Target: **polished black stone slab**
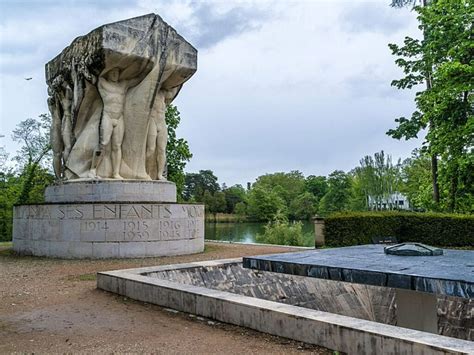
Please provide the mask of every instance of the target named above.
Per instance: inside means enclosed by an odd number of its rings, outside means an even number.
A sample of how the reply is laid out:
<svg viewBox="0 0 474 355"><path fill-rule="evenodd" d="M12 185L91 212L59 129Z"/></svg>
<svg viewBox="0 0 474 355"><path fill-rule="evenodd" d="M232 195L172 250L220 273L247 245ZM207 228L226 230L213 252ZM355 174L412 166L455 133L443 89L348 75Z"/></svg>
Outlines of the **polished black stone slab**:
<svg viewBox="0 0 474 355"><path fill-rule="evenodd" d="M444 249L444 255L436 256L401 256L385 254L383 245L364 245L342 248L324 249L290 253L256 256L243 258L243 266L246 268L340 281L379 286L391 287L466 298L474 298L474 251Z"/></svg>

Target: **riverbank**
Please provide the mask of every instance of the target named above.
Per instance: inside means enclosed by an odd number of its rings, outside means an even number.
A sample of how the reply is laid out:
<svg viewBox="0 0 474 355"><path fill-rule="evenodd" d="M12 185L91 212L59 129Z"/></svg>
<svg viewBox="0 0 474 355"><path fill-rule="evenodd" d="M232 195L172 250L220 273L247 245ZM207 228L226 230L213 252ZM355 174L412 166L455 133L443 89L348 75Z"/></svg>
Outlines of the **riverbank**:
<svg viewBox="0 0 474 355"><path fill-rule="evenodd" d="M221 223L205 222L205 236L206 240L212 240L232 242L238 242L248 244L258 243L257 238L257 234L264 234L266 223L259 222ZM302 231L305 236L305 246L314 246L314 223L307 221L303 221Z"/></svg>
<svg viewBox="0 0 474 355"><path fill-rule="evenodd" d="M206 213L205 218L205 222L208 223L243 223L248 222L247 218L244 216L239 215L235 214L221 213L212 214L210 213Z"/></svg>
<svg viewBox="0 0 474 355"><path fill-rule="evenodd" d="M0 353L77 353L118 352L182 354L234 354L236 349L244 353L281 354L332 354L329 350L314 346L264 334L243 328L220 323L128 299L96 289L96 273L101 271L148 266L220 259L297 250L297 248L260 245L249 245L206 242L206 248L204 253L185 256L120 260L65 260L34 257L20 257L11 253L11 243L1 243L0 248L0 296L2 300L0 307Z"/></svg>

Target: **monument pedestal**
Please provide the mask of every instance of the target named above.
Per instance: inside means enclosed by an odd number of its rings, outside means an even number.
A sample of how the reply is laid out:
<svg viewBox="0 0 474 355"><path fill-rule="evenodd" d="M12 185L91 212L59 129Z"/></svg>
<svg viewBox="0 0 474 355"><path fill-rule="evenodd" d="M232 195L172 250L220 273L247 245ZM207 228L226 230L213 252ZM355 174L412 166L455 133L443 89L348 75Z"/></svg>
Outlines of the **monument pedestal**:
<svg viewBox="0 0 474 355"><path fill-rule="evenodd" d="M204 250L204 205L176 203L175 185L169 182L155 181L121 181L96 180L72 182L49 187L45 194L47 202L43 204L14 206L13 247L19 254L65 258L115 258L150 257L198 253Z"/></svg>

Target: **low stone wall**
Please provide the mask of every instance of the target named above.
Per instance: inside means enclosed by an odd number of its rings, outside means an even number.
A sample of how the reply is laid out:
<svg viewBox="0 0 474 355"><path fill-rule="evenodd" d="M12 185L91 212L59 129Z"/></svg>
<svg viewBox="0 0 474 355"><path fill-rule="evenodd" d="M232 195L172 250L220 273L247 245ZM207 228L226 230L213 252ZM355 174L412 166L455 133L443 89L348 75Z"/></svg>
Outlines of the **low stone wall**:
<svg viewBox="0 0 474 355"><path fill-rule="evenodd" d="M168 270L146 274L149 276L181 283L209 288L238 294L327 312L386 324L397 325L395 309L396 305L395 290L391 288L364 285L269 272L262 272L242 268L242 264L227 264L223 266L218 266ZM438 334L474 341L474 300L445 296L438 296Z"/></svg>
<svg viewBox="0 0 474 355"><path fill-rule="evenodd" d="M305 277L280 274L269 272L260 272L242 268L242 264L228 264L221 267L205 267L164 271L160 272L147 274L149 276L181 283L204 287L277 302L363 319L388 324L396 324L394 305L395 294L393 289L383 289L379 287L329 281Z"/></svg>
<svg viewBox="0 0 474 355"><path fill-rule="evenodd" d="M255 291L245 290L245 285L260 278L261 273L247 270L255 276L242 276L238 270L241 260L233 259L182 264L103 272L97 274L97 287L112 292L137 300L158 305L201 316L312 344L316 344L335 350L350 354L474 354L474 343L467 341L355 318L282 303L280 298L287 297L305 300L306 295L298 295L302 288L289 292L280 288L286 281L282 283L276 281L282 274L272 274L273 286L264 280L263 287L255 287ZM242 287L246 292L267 295L275 291L280 301L276 302L265 299L245 296L237 292ZM228 291L203 286L207 285L224 288L227 281L236 288ZM241 277L245 278L242 283L237 280ZM295 286L290 283L288 287ZM339 299L338 304L343 304Z"/></svg>

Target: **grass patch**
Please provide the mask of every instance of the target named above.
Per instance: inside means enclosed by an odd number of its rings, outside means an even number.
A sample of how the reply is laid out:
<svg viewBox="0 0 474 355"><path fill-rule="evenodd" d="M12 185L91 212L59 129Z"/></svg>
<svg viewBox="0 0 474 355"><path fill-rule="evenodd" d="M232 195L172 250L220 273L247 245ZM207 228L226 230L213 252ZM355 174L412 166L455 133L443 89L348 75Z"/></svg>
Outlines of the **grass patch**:
<svg viewBox="0 0 474 355"><path fill-rule="evenodd" d="M73 275L69 275L67 278L68 281L96 281L97 276L96 273L88 273L90 274Z"/></svg>
<svg viewBox="0 0 474 355"><path fill-rule="evenodd" d="M204 253L214 252L218 250L219 248L219 246L215 245L205 244Z"/></svg>
<svg viewBox="0 0 474 355"><path fill-rule="evenodd" d="M13 244L11 241L7 241L9 242L0 242L0 248L12 248Z"/></svg>

